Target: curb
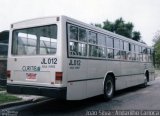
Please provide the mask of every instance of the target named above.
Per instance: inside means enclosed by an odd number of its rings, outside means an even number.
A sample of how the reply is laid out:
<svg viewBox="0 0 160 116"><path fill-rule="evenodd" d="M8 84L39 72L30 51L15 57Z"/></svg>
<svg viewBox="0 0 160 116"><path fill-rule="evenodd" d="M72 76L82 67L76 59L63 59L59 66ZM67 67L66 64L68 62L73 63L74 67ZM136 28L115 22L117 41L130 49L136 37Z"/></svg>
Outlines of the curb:
<svg viewBox="0 0 160 116"><path fill-rule="evenodd" d="M50 98L50 99L46 97L42 97L42 98L33 99L18 101L6 103L0 105L0 109L3 109L15 106L23 105L26 104L34 103L38 102L36 103L41 102L48 101L54 98Z"/></svg>
<svg viewBox="0 0 160 116"><path fill-rule="evenodd" d="M3 109L15 106L20 105L31 103L34 101L31 99L29 100L27 100L23 101L25 100L12 102L2 104L0 105L0 109Z"/></svg>

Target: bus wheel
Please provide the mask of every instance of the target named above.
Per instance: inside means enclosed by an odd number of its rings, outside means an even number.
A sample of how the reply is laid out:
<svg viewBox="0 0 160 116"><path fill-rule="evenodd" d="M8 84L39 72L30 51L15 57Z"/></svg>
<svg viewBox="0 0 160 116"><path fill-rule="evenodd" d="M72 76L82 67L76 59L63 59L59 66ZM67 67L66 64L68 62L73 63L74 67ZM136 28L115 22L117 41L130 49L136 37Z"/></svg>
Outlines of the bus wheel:
<svg viewBox="0 0 160 116"><path fill-rule="evenodd" d="M104 97L106 101L110 100L113 96L114 92L114 82L112 76L108 75L105 80L104 85Z"/></svg>

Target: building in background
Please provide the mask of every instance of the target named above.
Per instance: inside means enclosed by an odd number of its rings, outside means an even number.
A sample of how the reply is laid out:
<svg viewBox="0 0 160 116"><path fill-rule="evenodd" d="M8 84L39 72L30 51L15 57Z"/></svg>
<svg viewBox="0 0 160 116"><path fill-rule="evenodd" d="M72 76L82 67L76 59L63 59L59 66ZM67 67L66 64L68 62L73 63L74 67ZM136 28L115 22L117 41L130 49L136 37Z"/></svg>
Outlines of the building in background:
<svg viewBox="0 0 160 116"><path fill-rule="evenodd" d="M4 32L0 32L0 86L5 86L6 84L6 75L7 65L7 61L8 47L9 33L9 31L2 31Z"/></svg>

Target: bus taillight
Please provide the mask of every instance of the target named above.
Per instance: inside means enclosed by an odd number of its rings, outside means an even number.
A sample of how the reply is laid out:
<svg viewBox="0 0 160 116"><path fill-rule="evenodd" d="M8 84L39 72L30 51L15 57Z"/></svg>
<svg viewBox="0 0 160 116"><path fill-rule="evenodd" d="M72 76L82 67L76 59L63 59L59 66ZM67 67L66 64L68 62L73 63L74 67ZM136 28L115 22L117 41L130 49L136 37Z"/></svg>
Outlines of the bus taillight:
<svg viewBox="0 0 160 116"><path fill-rule="evenodd" d="M62 84L62 79L63 73L61 72L56 72L55 75L55 84Z"/></svg>
<svg viewBox="0 0 160 116"><path fill-rule="evenodd" d="M7 78L10 78L11 76L11 71L9 70L7 70L6 73Z"/></svg>

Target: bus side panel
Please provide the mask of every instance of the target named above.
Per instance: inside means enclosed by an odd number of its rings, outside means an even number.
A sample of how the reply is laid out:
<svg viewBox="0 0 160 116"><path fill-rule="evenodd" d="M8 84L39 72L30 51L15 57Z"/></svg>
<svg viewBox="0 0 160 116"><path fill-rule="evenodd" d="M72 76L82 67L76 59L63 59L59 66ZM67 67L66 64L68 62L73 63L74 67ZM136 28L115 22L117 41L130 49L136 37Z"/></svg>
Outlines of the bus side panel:
<svg viewBox="0 0 160 116"><path fill-rule="evenodd" d="M127 87L127 81L126 81L128 77L116 77L116 83L115 81L116 89L117 90L119 90Z"/></svg>
<svg viewBox="0 0 160 116"><path fill-rule="evenodd" d="M150 62L151 63L147 63L147 68L149 72L149 81L151 81L155 80L155 73L153 64Z"/></svg>
<svg viewBox="0 0 160 116"><path fill-rule="evenodd" d="M88 79L91 79L87 81L87 97L91 97L99 95L103 93L103 83L104 79L107 69L106 61L104 60L88 60Z"/></svg>
<svg viewBox="0 0 160 116"><path fill-rule="evenodd" d="M70 100L77 100L84 99L90 97L91 97L102 94L103 92L103 84L104 76L106 72L106 65L104 65L104 63L105 61L92 60L80 59L81 65L80 63L79 69L76 69L77 66L69 66L69 68L67 68L68 72L68 78L67 95L67 99ZM70 63L72 62L76 59L71 59L67 62ZM101 69L103 70L98 70ZM76 60L77 62L77 59Z"/></svg>
<svg viewBox="0 0 160 116"><path fill-rule="evenodd" d="M98 80L93 80L87 81L87 98L90 97L96 96L102 94L103 92L103 79L96 79Z"/></svg>
<svg viewBox="0 0 160 116"><path fill-rule="evenodd" d="M122 89L126 87L126 81L127 77L126 79L120 77L121 73L121 68L122 70L121 63L120 61L114 61L110 60L106 62L107 67L107 71L106 69L107 73L111 73L109 72L113 73L116 79L115 80L115 89L117 90Z"/></svg>
<svg viewBox="0 0 160 116"><path fill-rule="evenodd" d="M140 84L144 82L144 70L143 63L135 62L121 62L121 73L120 77L124 79L122 80L125 80L127 84L126 83L126 87L128 87ZM118 87L117 89L119 89Z"/></svg>
<svg viewBox="0 0 160 116"><path fill-rule="evenodd" d="M87 82L85 81L81 81L77 82L69 82L67 86L67 100L79 100L87 98L86 97L86 88Z"/></svg>
<svg viewBox="0 0 160 116"><path fill-rule="evenodd" d="M67 70L67 78L68 82L67 87L67 100L78 100L85 99L86 97L86 91L87 81L86 83L87 75L87 65L88 67L87 62L89 60L81 59L68 58L67 60L67 64L68 66L66 70Z"/></svg>

